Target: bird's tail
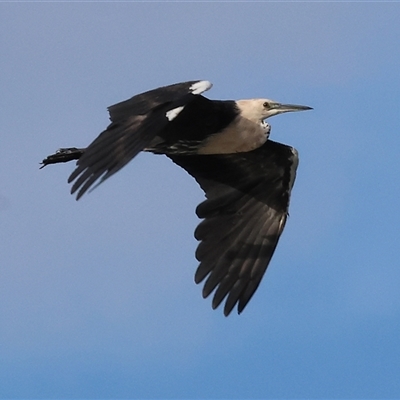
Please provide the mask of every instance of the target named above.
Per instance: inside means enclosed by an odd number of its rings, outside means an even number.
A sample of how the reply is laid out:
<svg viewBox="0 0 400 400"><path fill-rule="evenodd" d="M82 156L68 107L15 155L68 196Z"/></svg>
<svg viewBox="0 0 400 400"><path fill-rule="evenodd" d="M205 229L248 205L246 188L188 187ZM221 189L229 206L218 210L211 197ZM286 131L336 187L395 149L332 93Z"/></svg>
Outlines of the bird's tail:
<svg viewBox="0 0 400 400"><path fill-rule="evenodd" d="M62 163L70 161L79 159L82 156L86 149L84 148L61 148L57 150L55 154L50 155L44 159L41 163L42 164L40 168L40 169L45 167L46 165L51 164Z"/></svg>

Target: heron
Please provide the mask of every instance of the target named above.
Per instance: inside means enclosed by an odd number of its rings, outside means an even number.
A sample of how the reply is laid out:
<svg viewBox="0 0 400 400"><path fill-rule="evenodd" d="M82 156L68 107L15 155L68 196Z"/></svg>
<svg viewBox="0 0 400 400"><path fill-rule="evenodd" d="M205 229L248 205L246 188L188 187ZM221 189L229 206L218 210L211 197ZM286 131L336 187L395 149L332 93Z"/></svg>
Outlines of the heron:
<svg viewBox="0 0 400 400"><path fill-rule="evenodd" d="M194 277L196 284L205 281L202 294L205 299L213 292L212 309L216 308L225 300L223 313L227 317L236 306L239 314L243 311L258 287L267 269L287 220L291 192L295 180L298 163L298 152L293 147L270 140L271 125L265 121L270 117L284 113L311 110L308 106L281 103L270 99L224 100L212 100L201 95L213 86L208 80L194 80L157 88L137 95L127 100L108 107L111 124L86 148L62 148L42 161L42 168L47 165L77 160L75 169L69 177L68 182L72 183L71 192L78 199L117 172L142 151L165 155L191 175L204 191L206 199L196 207L196 214L202 220L195 230L195 237L199 242L195 255L199 263Z"/></svg>

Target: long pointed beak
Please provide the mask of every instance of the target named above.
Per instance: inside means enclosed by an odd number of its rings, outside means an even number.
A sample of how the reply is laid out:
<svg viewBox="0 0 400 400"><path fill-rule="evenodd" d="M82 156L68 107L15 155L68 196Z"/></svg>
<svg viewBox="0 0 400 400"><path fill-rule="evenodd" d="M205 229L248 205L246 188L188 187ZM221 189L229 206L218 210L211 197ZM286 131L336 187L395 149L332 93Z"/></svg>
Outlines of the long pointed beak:
<svg viewBox="0 0 400 400"><path fill-rule="evenodd" d="M303 111L307 110L311 110L313 109L312 107L300 105L286 104L277 103L275 107L273 108L276 110L280 113L291 112Z"/></svg>

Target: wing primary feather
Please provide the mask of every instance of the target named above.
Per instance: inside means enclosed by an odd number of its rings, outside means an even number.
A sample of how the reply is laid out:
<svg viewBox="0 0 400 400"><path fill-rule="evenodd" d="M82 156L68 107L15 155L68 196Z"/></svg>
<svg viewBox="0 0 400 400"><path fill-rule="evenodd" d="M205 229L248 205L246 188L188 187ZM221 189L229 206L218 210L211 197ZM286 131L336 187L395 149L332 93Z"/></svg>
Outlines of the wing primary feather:
<svg viewBox="0 0 400 400"><path fill-rule="evenodd" d="M218 241L213 237L214 232L218 231L219 227L218 225L215 227L211 225L208 231L208 235L204 232L205 237L203 237L204 240L200 243L196 252L196 257L201 263L196 272L195 279L196 283L200 283L210 271L213 271L211 275L219 276L224 273L223 269L227 266L229 267L232 257L237 257L236 252L240 251L237 244L240 240L244 243L248 238L247 230L243 230L242 222L240 218L234 225L232 229L228 232ZM256 207L247 215L249 219L257 215L258 211ZM230 257L225 256L229 250L231 254ZM215 249L215 254L211 249Z"/></svg>
<svg viewBox="0 0 400 400"><path fill-rule="evenodd" d="M214 296L213 305L218 306L228 292L230 292L236 281L242 279L246 282L249 278L254 264L257 259L250 256L250 253L254 250L254 246L250 244L244 243L238 250L234 257L234 260L229 267L225 277L220 282L217 290ZM258 233L258 232L254 229L246 239L246 241L251 242L255 241ZM238 301L237 297L236 301Z"/></svg>
<svg viewBox="0 0 400 400"><path fill-rule="evenodd" d="M224 315L227 316L230 314L234 307L240 294L247 283L243 280L239 280L237 281L236 281L233 287L229 293L225 303L224 310Z"/></svg>

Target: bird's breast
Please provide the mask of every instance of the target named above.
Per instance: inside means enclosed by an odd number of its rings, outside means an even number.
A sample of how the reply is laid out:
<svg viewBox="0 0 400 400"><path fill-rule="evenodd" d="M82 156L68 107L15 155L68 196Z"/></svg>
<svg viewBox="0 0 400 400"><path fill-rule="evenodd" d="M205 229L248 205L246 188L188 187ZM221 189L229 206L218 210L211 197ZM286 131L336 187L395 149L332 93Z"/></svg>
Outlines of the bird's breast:
<svg viewBox="0 0 400 400"><path fill-rule="evenodd" d="M231 124L221 131L212 135L204 141L198 151L198 154L229 154L241 152L246 152L254 150L264 144L268 138L270 129L263 124L256 123L245 118L238 116Z"/></svg>

